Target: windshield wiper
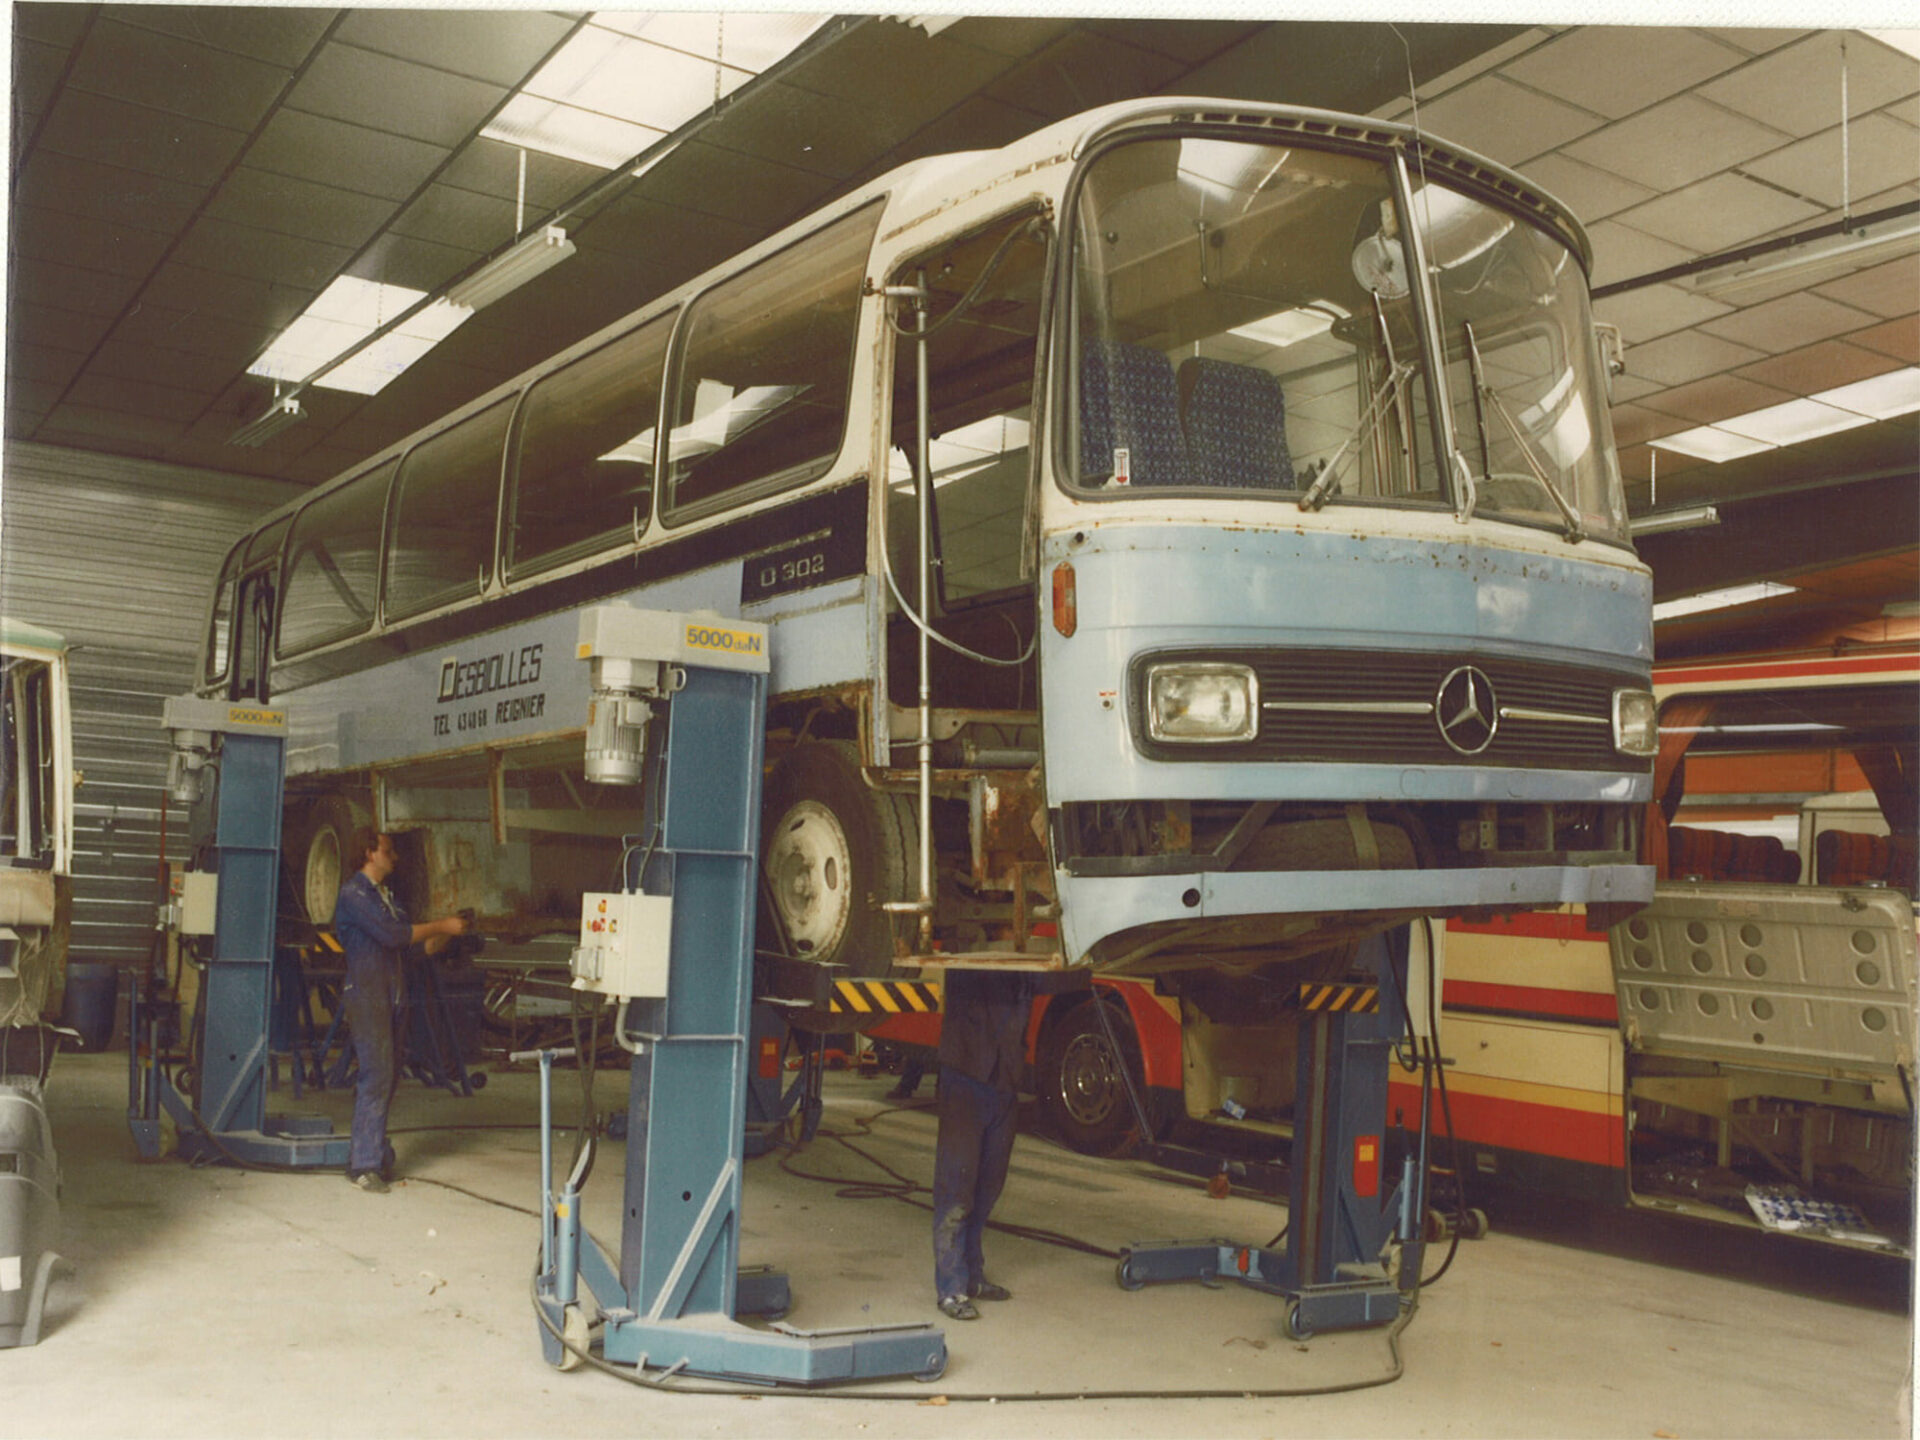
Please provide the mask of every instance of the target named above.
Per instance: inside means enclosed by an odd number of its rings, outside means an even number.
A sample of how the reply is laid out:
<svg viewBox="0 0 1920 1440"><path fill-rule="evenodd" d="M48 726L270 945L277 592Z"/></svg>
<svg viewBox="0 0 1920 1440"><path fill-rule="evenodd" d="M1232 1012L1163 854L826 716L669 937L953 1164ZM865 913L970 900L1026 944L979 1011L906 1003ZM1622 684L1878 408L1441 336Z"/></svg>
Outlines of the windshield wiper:
<svg viewBox="0 0 1920 1440"><path fill-rule="evenodd" d="M1370 437L1385 410L1389 394L1396 407L1401 388L1414 371L1410 364L1396 362L1373 393L1354 430L1329 460L1310 488L1302 494L1297 507L1303 511L1314 511L1321 507L1338 480L1340 469L1349 451L1358 443Z"/></svg>
<svg viewBox="0 0 1920 1440"><path fill-rule="evenodd" d="M1538 484L1543 488L1559 511L1566 525L1565 537L1569 543L1579 543L1587 537L1583 519L1550 480L1540 462L1536 442L1521 428L1500 394L1486 381L1480 352L1470 323L1463 326L1468 349L1471 377L1477 408L1483 403L1498 415L1513 438L1522 458ZM1483 440L1484 447L1484 418L1482 418Z"/></svg>

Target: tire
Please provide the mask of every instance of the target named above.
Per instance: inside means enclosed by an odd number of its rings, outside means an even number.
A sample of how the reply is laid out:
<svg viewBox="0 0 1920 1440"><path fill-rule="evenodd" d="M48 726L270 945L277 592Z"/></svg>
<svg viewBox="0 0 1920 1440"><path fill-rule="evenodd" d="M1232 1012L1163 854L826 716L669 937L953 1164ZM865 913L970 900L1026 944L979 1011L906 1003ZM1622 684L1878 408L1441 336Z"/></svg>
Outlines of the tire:
<svg viewBox="0 0 1920 1440"><path fill-rule="evenodd" d="M789 948L799 958L842 967L856 978L884 978L892 973L897 923L881 906L905 895L909 837L916 835L911 812L904 799L872 790L864 783L856 747L845 741L818 741L801 745L778 762L767 784L763 807L761 857L766 886L766 921L777 931L763 942L763 949ZM806 1030L846 1033L864 1023L861 1018L810 1008L787 1014L789 1023Z"/></svg>
<svg viewBox="0 0 1920 1440"><path fill-rule="evenodd" d="M1152 1124L1154 1108L1146 1095L1143 1071L1131 1021L1118 1005L1108 1004L1106 1012L1122 1054L1116 1058L1094 1006L1097 1000L1076 1005L1052 1030L1043 1047L1037 1084L1043 1116L1052 1132L1066 1145L1083 1154L1109 1157L1122 1151L1135 1137L1137 1125L1120 1067L1124 1064Z"/></svg>
<svg viewBox="0 0 1920 1440"><path fill-rule="evenodd" d="M350 853L355 829L370 822L364 812L342 796L325 796L314 802L306 811L300 824L288 827L289 833L283 837L283 863L298 910L315 926L330 924L341 883L359 867Z"/></svg>

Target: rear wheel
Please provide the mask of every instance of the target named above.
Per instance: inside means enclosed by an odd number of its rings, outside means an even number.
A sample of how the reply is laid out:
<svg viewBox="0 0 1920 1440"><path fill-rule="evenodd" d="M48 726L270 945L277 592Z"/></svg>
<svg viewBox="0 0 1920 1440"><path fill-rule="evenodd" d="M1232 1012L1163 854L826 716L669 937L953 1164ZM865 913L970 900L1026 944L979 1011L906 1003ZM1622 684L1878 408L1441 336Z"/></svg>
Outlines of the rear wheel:
<svg viewBox="0 0 1920 1440"><path fill-rule="evenodd" d="M324 926L332 922L340 885L359 867L365 857L351 854L355 829L369 822L364 813L342 796L326 796L311 804L300 823L290 826L285 845L284 865L293 886L295 897L309 922Z"/></svg>
<svg viewBox="0 0 1920 1440"><path fill-rule="evenodd" d="M1138 1130L1127 1086L1129 1078L1151 1121L1154 1111L1147 1101L1143 1070L1131 1021L1117 1005L1106 1004L1107 1021L1120 1048L1117 1055L1095 1006L1105 1003L1097 999L1077 1006L1053 1031L1042 1051L1038 1084L1043 1114L1054 1134L1077 1152L1106 1157L1121 1151Z"/></svg>
<svg viewBox="0 0 1920 1440"><path fill-rule="evenodd" d="M798 959L846 967L857 978L884 978L892 972L896 921L880 907L905 893L908 839L914 832L911 812L904 800L866 786L855 746L845 741L820 741L801 745L780 760L768 782L763 810L762 861L770 919L779 932L765 948L784 949ZM844 1032L858 1027L858 1018L817 1008L789 1013L789 1022L803 1029Z"/></svg>

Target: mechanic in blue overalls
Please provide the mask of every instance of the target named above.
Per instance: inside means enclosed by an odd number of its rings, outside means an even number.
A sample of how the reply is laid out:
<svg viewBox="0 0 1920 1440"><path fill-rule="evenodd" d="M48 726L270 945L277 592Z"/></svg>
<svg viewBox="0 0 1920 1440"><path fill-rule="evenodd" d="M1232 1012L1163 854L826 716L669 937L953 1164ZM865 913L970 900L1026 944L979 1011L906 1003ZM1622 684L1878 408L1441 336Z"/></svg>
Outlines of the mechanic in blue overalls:
<svg viewBox="0 0 1920 1440"><path fill-rule="evenodd" d="M444 946L445 939L464 933L467 922L459 916L414 924L385 886L398 864L392 835L361 826L353 836L352 853L362 858L361 867L340 886L333 923L347 961L343 1001L358 1064L347 1178L362 1191L386 1193L395 1155L387 1140L387 1114L397 1083L397 1022L405 1000L404 951L409 944L425 942L428 954Z"/></svg>

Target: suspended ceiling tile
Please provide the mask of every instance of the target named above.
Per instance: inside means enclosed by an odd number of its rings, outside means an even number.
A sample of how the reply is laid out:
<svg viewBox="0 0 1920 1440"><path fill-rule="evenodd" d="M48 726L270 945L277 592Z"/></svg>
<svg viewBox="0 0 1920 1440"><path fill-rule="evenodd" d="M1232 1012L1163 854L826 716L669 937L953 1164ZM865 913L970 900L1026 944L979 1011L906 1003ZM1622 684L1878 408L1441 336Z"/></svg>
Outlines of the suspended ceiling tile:
<svg viewBox="0 0 1920 1440"><path fill-rule="evenodd" d="M495 140L478 136L465 145L436 177L438 182L509 200L517 200L521 193L521 158L525 159L524 197L529 213L549 213L565 201L582 192L606 171L564 158L526 150Z"/></svg>
<svg viewBox="0 0 1920 1440"><path fill-rule="evenodd" d="M1789 138L1779 132L1689 95L1677 96L1565 146L1571 156L1659 191L1674 190L1780 146Z"/></svg>
<svg viewBox="0 0 1920 1440"><path fill-rule="evenodd" d="M507 97L508 89L335 42L324 47L288 96L287 105L294 110L320 115L446 148L457 146Z"/></svg>
<svg viewBox="0 0 1920 1440"><path fill-rule="evenodd" d="M1892 317L1920 312L1920 261L1911 255L1814 287L1817 294L1882 317Z"/></svg>
<svg viewBox="0 0 1920 1440"><path fill-rule="evenodd" d="M1638 344L1709 319L1730 313L1733 307L1694 294L1676 285L1663 284L1640 288L1605 298L1595 304L1595 318L1619 326L1623 339L1630 345Z"/></svg>
<svg viewBox="0 0 1920 1440"><path fill-rule="evenodd" d="M55 103L36 145L56 153L192 184L210 185L230 164L247 137L241 132L70 89Z"/></svg>
<svg viewBox="0 0 1920 1440"><path fill-rule="evenodd" d="M1878 113L1916 128L1920 128L1920 97L1912 97L1883 107Z"/></svg>
<svg viewBox="0 0 1920 1440"><path fill-rule="evenodd" d="M181 389L214 396L235 378L235 367L228 360L173 348L138 344L115 335L89 361L89 373L105 378L144 381L161 377Z"/></svg>
<svg viewBox="0 0 1920 1440"><path fill-rule="evenodd" d="M1746 414L1794 399L1796 394L1729 374L1719 374L1649 396L1639 403L1644 407L1700 424L1709 424Z"/></svg>
<svg viewBox="0 0 1920 1440"><path fill-rule="evenodd" d="M1804 29L1776 28L1709 27L1703 32L1755 55L1765 54L1810 33Z"/></svg>
<svg viewBox="0 0 1920 1440"><path fill-rule="evenodd" d="M1841 33L1827 30L1780 49L1700 88L1702 95L1716 103L1799 137L1827 128L1840 114L1842 84ZM1848 37L1846 86L1849 114L1857 117L1920 90L1920 61L1853 34Z"/></svg>
<svg viewBox="0 0 1920 1440"><path fill-rule="evenodd" d="M207 187L164 180L156 176L61 156L38 148L23 168L14 199L16 204L40 206L68 217L135 226L170 235L185 227L207 195Z"/></svg>
<svg viewBox="0 0 1920 1440"><path fill-rule="evenodd" d="M757 90L750 114L747 107L735 107L702 133L713 145L843 180L862 168L873 152L906 138L899 118L871 114L862 107L830 97L806 94L774 81Z"/></svg>
<svg viewBox="0 0 1920 1440"><path fill-rule="evenodd" d="M649 201L745 223L792 220L821 202L829 185L820 176L767 161L747 161L718 150L695 138L682 144L645 175L639 191ZM721 164L734 166L735 182L722 186L711 183Z"/></svg>
<svg viewBox="0 0 1920 1440"><path fill-rule="evenodd" d="M394 205L386 199L244 165L232 172L205 210L212 217L240 225L307 238L355 250L394 215Z"/></svg>
<svg viewBox="0 0 1920 1440"><path fill-rule="evenodd" d="M67 399L70 404L153 418L177 424L184 429L218 391L217 385L198 392L162 382L172 376L157 376L143 381L94 375L90 373L71 388Z"/></svg>
<svg viewBox="0 0 1920 1440"><path fill-rule="evenodd" d="M1522 167L1526 175L1567 206L1585 223L1589 224L1630 206L1654 198L1656 192L1623 178L1574 160L1557 151L1535 157Z"/></svg>
<svg viewBox="0 0 1920 1440"><path fill-rule="evenodd" d="M1593 280L1596 288L1653 273L1696 258L1697 252L1647 234L1615 220L1606 220L1589 228L1595 258Z"/></svg>
<svg viewBox="0 0 1920 1440"><path fill-rule="evenodd" d="M254 130L292 76L287 68L228 54L174 37L104 19L95 26L72 71L70 83L79 89L237 130Z"/></svg>
<svg viewBox="0 0 1920 1440"><path fill-rule="evenodd" d="M97 448L100 437L160 447L184 433L187 422L63 402L51 412L44 423L42 439L55 434L75 437L68 442L82 448Z"/></svg>
<svg viewBox="0 0 1920 1440"><path fill-rule="evenodd" d="M1743 377L1800 395L1809 395L1884 373L1899 366L1896 358L1838 340L1827 340L1778 355L1741 368L1737 373Z"/></svg>
<svg viewBox="0 0 1920 1440"><path fill-rule="evenodd" d="M1623 224L1702 254L1718 253L1784 228L1809 223L1821 213L1818 206L1734 173L1716 175L1619 214L1617 219Z"/></svg>
<svg viewBox="0 0 1920 1440"><path fill-rule="evenodd" d="M511 201L435 182L394 220L391 228L396 234L438 243L477 257L504 246L516 236L515 207Z"/></svg>
<svg viewBox="0 0 1920 1440"><path fill-rule="evenodd" d="M1690 427L1692 422L1648 408L1643 404L1614 405L1611 416L1617 446L1624 448L1633 445L1640 445Z"/></svg>
<svg viewBox="0 0 1920 1440"><path fill-rule="evenodd" d="M902 97L918 114L938 113L986 84L1009 68L1007 57L955 40L952 30L930 39L917 30L892 25L871 23L855 29L782 74L782 82L798 90L829 95L855 102L882 105L874 87L881 86L898 93L904 86L910 91Z"/></svg>
<svg viewBox="0 0 1920 1440"><path fill-rule="evenodd" d="M16 342L7 346L6 371L8 387L18 382L35 382L65 389L89 359L85 352Z"/></svg>
<svg viewBox="0 0 1920 1440"><path fill-rule="evenodd" d="M65 224L65 217L27 205L14 206L9 220L14 256L45 260L137 278L146 276L160 259L170 242L169 237L149 230L97 221L79 225Z"/></svg>
<svg viewBox="0 0 1920 1440"><path fill-rule="evenodd" d="M1426 105L1421 110L1422 126L1434 135L1510 165L1517 165L1593 130L1601 122L1600 118L1497 76L1485 76Z"/></svg>
<svg viewBox="0 0 1920 1440"><path fill-rule="evenodd" d="M1730 370L1763 358L1763 352L1710 335L1695 328L1662 337L1628 350L1626 357L1627 373L1669 386L1683 384L1725 370Z"/></svg>
<svg viewBox="0 0 1920 1440"><path fill-rule="evenodd" d="M283 109L277 112L246 154L248 165L398 201L409 198L446 159L447 149L343 121Z"/></svg>
<svg viewBox="0 0 1920 1440"><path fill-rule="evenodd" d="M388 231L379 236L352 260L351 273L359 278L430 292L436 291L474 263L484 252L462 247L453 247L425 239Z"/></svg>
<svg viewBox="0 0 1920 1440"><path fill-rule="evenodd" d="M1908 364L1920 365L1920 316L1907 315L1850 334L1846 337L1850 343L1892 356Z"/></svg>
<svg viewBox="0 0 1920 1440"><path fill-rule="evenodd" d="M93 16L88 6L76 4L16 4L10 7L13 34L69 49L79 42Z"/></svg>
<svg viewBox="0 0 1920 1440"><path fill-rule="evenodd" d="M1840 126L1746 163L1743 170L1830 207L1841 206L1844 194L1857 198L1920 180L1920 140L1911 129L1884 115L1868 115L1849 126L1845 147ZM1851 190L1842 183L1849 178Z"/></svg>
<svg viewBox="0 0 1920 1440"><path fill-rule="evenodd" d="M61 349L91 351L114 324L112 315L91 315L40 302L21 290L16 277L9 276L10 293L6 313L8 343L38 343Z"/></svg>
<svg viewBox="0 0 1920 1440"><path fill-rule="evenodd" d="M18 254L11 257L9 281L15 295L62 309L95 316L116 315L138 291L138 278L84 269L33 256Z"/></svg>
<svg viewBox="0 0 1920 1440"><path fill-rule="evenodd" d="M57 403L65 387L45 382L18 380L9 375L5 389L5 434L14 438L32 438L33 432Z"/></svg>
<svg viewBox="0 0 1920 1440"><path fill-rule="evenodd" d="M1501 70L1506 77L1610 119L1618 119L1684 91L1743 62L1747 55L1701 34L1678 28L1663 29L1652 42L1645 27L1587 26L1572 31L1506 63Z"/></svg>
<svg viewBox="0 0 1920 1440"><path fill-rule="evenodd" d="M1657 382L1626 374L1610 377L1608 391L1611 404L1622 405L1666 388Z"/></svg>
<svg viewBox="0 0 1920 1440"><path fill-rule="evenodd" d="M335 37L349 44L511 89L518 87L575 28L574 20L547 11L510 9L472 10L380 8L349 10Z"/></svg>
<svg viewBox="0 0 1920 1440"><path fill-rule="evenodd" d="M1127 97L1154 93L1186 68L1161 54L1123 44L1087 30L1076 30L983 89L987 97L1052 118L1060 118Z"/></svg>
<svg viewBox="0 0 1920 1440"><path fill-rule="evenodd" d="M662 203L650 196L621 198L608 206L578 232L581 245L599 254L619 257L623 267L643 256L661 270L677 272L681 279L693 276L750 246L765 233L762 226L684 210ZM563 265L551 274L561 277L569 267Z"/></svg>
<svg viewBox="0 0 1920 1440"><path fill-rule="evenodd" d="M162 348L176 348L200 355L228 360L237 374L264 349L269 336L254 326L228 320L202 310L184 311L145 302L120 321L115 330L115 339Z"/></svg>
<svg viewBox="0 0 1920 1440"><path fill-rule="evenodd" d="M1858 310L1810 293L1795 293L1755 305L1701 326L1706 332L1720 338L1776 354L1796 349L1802 345L1857 329L1873 318Z"/></svg>
<svg viewBox="0 0 1920 1440"><path fill-rule="evenodd" d="M971 46L1009 57L1024 57L1034 53L1070 30L1076 22L1065 18L1007 18L982 16L964 18L942 33Z"/></svg>
<svg viewBox="0 0 1920 1440"><path fill-rule="evenodd" d="M882 174L918 153L934 154L981 148L995 148L1009 144L1043 126L1045 119L1031 112L977 96L931 122L913 137L911 144L891 150L860 172L864 177Z"/></svg>
<svg viewBox="0 0 1920 1440"><path fill-rule="evenodd" d="M1556 32L1550 27L1534 27L1489 48L1473 58L1419 84L1415 92L1423 103L1458 87L1478 76L1553 40ZM1404 99L1396 99L1392 104L1404 106Z"/></svg>
<svg viewBox="0 0 1920 1440"><path fill-rule="evenodd" d="M339 10L258 5L214 6L163 4L130 4L103 6L102 14L131 26L171 35L202 45L290 69L297 67L321 38ZM35 9L61 9L65 6L31 6Z"/></svg>
<svg viewBox="0 0 1920 1440"><path fill-rule="evenodd" d="M318 284L308 287L220 274L175 259L162 266L142 290L141 305L156 305L166 309L198 313L257 329L263 345L267 336L278 332L300 315L323 286Z"/></svg>
<svg viewBox="0 0 1920 1440"><path fill-rule="evenodd" d="M349 248L301 237L275 233L204 216L187 231L173 255L181 264L267 282L282 282L298 287L323 288L354 253Z"/></svg>
<svg viewBox="0 0 1920 1440"><path fill-rule="evenodd" d="M21 137L18 132L31 132L32 123L50 104L69 60L69 49L20 38L15 36L12 48L12 82L11 95L17 129L16 144Z"/></svg>

